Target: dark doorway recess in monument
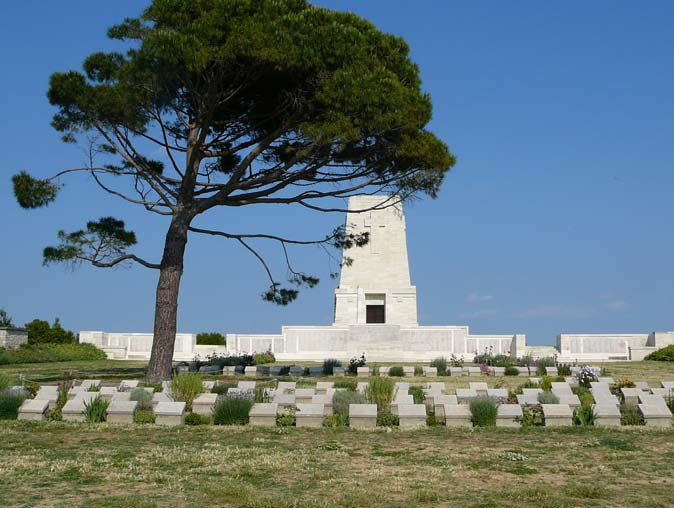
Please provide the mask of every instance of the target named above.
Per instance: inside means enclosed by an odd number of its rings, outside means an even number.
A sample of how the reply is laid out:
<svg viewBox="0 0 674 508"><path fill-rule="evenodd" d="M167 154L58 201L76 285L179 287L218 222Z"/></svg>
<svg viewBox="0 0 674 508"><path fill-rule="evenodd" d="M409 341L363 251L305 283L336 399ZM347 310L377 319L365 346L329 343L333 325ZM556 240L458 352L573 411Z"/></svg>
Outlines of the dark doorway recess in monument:
<svg viewBox="0 0 674 508"><path fill-rule="evenodd" d="M366 305L366 321L369 325L369 323L385 323L385 305Z"/></svg>

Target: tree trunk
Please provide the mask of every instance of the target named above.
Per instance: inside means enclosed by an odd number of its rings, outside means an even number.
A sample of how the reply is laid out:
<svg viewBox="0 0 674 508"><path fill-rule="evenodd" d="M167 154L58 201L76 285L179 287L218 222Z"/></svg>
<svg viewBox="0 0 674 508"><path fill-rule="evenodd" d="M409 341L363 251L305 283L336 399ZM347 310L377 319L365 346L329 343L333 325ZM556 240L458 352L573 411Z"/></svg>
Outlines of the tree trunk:
<svg viewBox="0 0 674 508"><path fill-rule="evenodd" d="M156 382L171 379L172 363L177 325L177 313L180 283L183 271L183 263L188 234L190 219L187 214L178 212L174 215L166 235L164 250L161 263L159 279L157 284L154 326L154 335L150 360L146 376L147 380Z"/></svg>

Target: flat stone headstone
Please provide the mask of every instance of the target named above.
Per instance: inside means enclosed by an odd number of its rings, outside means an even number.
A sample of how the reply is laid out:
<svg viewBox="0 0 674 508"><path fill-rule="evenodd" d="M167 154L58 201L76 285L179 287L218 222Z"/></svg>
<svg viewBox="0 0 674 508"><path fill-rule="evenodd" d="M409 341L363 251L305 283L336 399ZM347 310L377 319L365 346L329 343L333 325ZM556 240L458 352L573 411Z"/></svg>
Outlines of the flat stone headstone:
<svg viewBox="0 0 674 508"><path fill-rule="evenodd" d="M410 387L410 383L408 382L397 382L396 381L395 386L397 388L398 392L403 392L407 393Z"/></svg>
<svg viewBox="0 0 674 508"><path fill-rule="evenodd" d="M258 374L257 367L255 366L249 366L245 367L244 373L246 377L256 377Z"/></svg>
<svg viewBox="0 0 674 508"><path fill-rule="evenodd" d="M349 426L352 428L376 428L377 408L376 404L349 404Z"/></svg>
<svg viewBox="0 0 674 508"><path fill-rule="evenodd" d="M81 398L73 398L75 399L68 400L62 409L62 419L65 421L84 422L86 418L84 413L86 409L85 404L85 399Z"/></svg>
<svg viewBox="0 0 674 508"><path fill-rule="evenodd" d="M254 391L256 387L256 382L254 381L239 381L237 385L239 389L246 390Z"/></svg>
<svg viewBox="0 0 674 508"><path fill-rule="evenodd" d="M49 400L41 399L25 399L19 409L17 419L19 420L34 421L47 421L47 414L50 404Z"/></svg>
<svg viewBox="0 0 674 508"><path fill-rule="evenodd" d="M224 376L226 376L231 377L236 375L236 367L234 366L224 366L222 370L223 377Z"/></svg>
<svg viewBox="0 0 674 508"><path fill-rule="evenodd" d="M464 371L462 367L449 367L448 370L450 374L450 376L462 376L464 375ZM467 375L467 371L465 374Z"/></svg>
<svg viewBox="0 0 674 508"><path fill-rule="evenodd" d="M462 404L452 405L454 404L446 404L443 408L446 427L472 427L472 415L468 405Z"/></svg>
<svg viewBox="0 0 674 508"><path fill-rule="evenodd" d="M462 388L456 388L456 396L459 404L469 404L470 400L479 396L475 390Z"/></svg>
<svg viewBox="0 0 674 508"><path fill-rule="evenodd" d="M202 393L193 400L192 407L192 412L197 414L204 415L211 415L217 401L218 394L214 393Z"/></svg>
<svg viewBox="0 0 674 508"><path fill-rule="evenodd" d="M639 404L652 405L660 405L664 407L668 407L665 399L659 395L642 393L638 396Z"/></svg>
<svg viewBox="0 0 674 508"><path fill-rule="evenodd" d="M369 377L370 375L370 368L366 366L362 367L357 367L357 377Z"/></svg>
<svg viewBox="0 0 674 508"><path fill-rule="evenodd" d="M488 384L484 382L470 382L469 385L469 389L474 390L478 395L478 396L487 394L488 386Z"/></svg>
<svg viewBox="0 0 674 508"><path fill-rule="evenodd" d="M304 370L305 370L303 366L291 366L289 369L289 375L293 377L300 377L304 375Z"/></svg>
<svg viewBox="0 0 674 508"><path fill-rule="evenodd" d="M203 385L204 389L209 391L213 389L215 385L216 381L212 380L207 380L209 381L203 381Z"/></svg>
<svg viewBox="0 0 674 508"><path fill-rule="evenodd" d="M74 399L78 394L89 392L87 388L82 386L75 386L71 388L70 389L67 395L69 400L70 399Z"/></svg>
<svg viewBox="0 0 674 508"><path fill-rule="evenodd" d="M297 383L295 382L278 382L277 387L277 392L279 393L283 393L294 392L296 388Z"/></svg>
<svg viewBox="0 0 674 508"><path fill-rule="evenodd" d="M138 401L117 401L113 400L109 405L107 411L107 415L106 422L111 423L130 424L134 423L134 419L138 404Z"/></svg>
<svg viewBox="0 0 674 508"><path fill-rule="evenodd" d="M519 406L530 405L538 405L538 394L530 394L525 393L516 395L517 401Z"/></svg>
<svg viewBox="0 0 674 508"><path fill-rule="evenodd" d="M559 404L565 404L569 405L572 409L581 406L581 402L578 396L572 393L570 394L559 394L558 396L559 400Z"/></svg>
<svg viewBox="0 0 674 508"><path fill-rule="evenodd" d="M558 371L557 367L547 366L545 367L546 375L549 376L558 376Z"/></svg>
<svg viewBox="0 0 674 508"><path fill-rule="evenodd" d="M152 399L152 403L153 407L160 403L161 402L173 402L173 400L168 393L164 392L155 392L153 395Z"/></svg>
<svg viewBox="0 0 674 508"><path fill-rule="evenodd" d="M54 386L43 386L38 389L34 399L39 400L47 400L49 404L50 409L56 407L59 395L58 391L58 387Z"/></svg>
<svg viewBox="0 0 674 508"><path fill-rule="evenodd" d="M492 374L496 377L504 377L505 375L505 367L492 367L491 370Z"/></svg>
<svg viewBox="0 0 674 508"><path fill-rule="evenodd" d="M662 397L674 397L674 390L673 390L666 388L651 388L651 390L652 394L661 396Z"/></svg>
<svg viewBox="0 0 674 508"><path fill-rule="evenodd" d="M324 382L317 382L316 385L316 393L324 393L329 389L335 388L334 387L334 382L330 381L331 382L322 381Z"/></svg>
<svg viewBox="0 0 674 508"><path fill-rule="evenodd" d="M598 377L598 379L599 382L609 384L607 385L615 384L615 381L613 377L601 377L602 376Z"/></svg>
<svg viewBox="0 0 674 508"><path fill-rule="evenodd" d="M639 411L643 415L646 426L655 427L664 427L668 428L672 426L672 413L666 405L656 404L638 404Z"/></svg>
<svg viewBox="0 0 674 508"><path fill-rule="evenodd" d="M366 388L368 385L368 383L366 382L358 382L357 385L356 391L361 392L359 393L364 393Z"/></svg>
<svg viewBox="0 0 674 508"><path fill-rule="evenodd" d="M336 377L344 377L345 375L345 369L342 367L333 367L333 376Z"/></svg>
<svg viewBox="0 0 674 508"><path fill-rule="evenodd" d="M648 382L642 381L637 381L635 382L636 388L637 388L643 391L650 392L651 388Z"/></svg>
<svg viewBox="0 0 674 508"><path fill-rule="evenodd" d="M457 405L458 401L456 395L451 395L441 394L439 395L433 395L430 402L433 404L435 416L442 421L444 421L444 405Z"/></svg>
<svg viewBox="0 0 674 508"><path fill-rule="evenodd" d="M430 382L428 383L427 384L427 388L442 393L446 388L446 386L444 382Z"/></svg>
<svg viewBox="0 0 674 508"><path fill-rule="evenodd" d="M491 389L488 389L486 394L488 397L503 398L508 398L508 390L504 388L495 388Z"/></svg>
<svg viewBox="0 0 674 508"><path fill-rule="evenodd" d="M406 377L413 377L415 374L415 367L413 366L404 366L402 367L403 371L403 375Z"/></svg>
<svg viewBox="0 0 674 508"><path fill-rule="evenodd" d="M426 377L437 377L438 373L437 371L437 367L424 366L422 370L423 370L423 375Z"/></svg>
<svg viewBox="0 0 674 508"><path fill-rule="evenodd" d="M524 366L515 367L518 369L518 376L521 377L526 377L530 376L531 373L529 367L525 366Z"/></svg>
<svg viewBox="0 0 674 508"><path fill-rule="evenodd" d="M136 380L124 380L122 381L121 381L118 387L118 391L128 391L132 390L137 387L138 387L140 381Z"/></svg>
<svg viewBox="0 0 674 508"><path fill-rule="evenodd" d="M533 395L537 396L544 391L540 388L523 388L522 390L523 394L528 395Z"/></svg>
<svg viewBox="0 0 674 508"><path fill-rule="evenodd" d="M276 393L273 399L273 403L278 404L276 405L280 408L295 407L296 403L296 398L295 393Z"/></svg>
<svg viewBox="0 0 674 508"><path fill-rule="evenodd" d="M100 387L101 383L101 380L95 379L86 379L81 382L80 387L81 387L85 390L88 391L92 388L96 388Z"/></svg>
<svg viewBox="0 0 674 508"><path fill-rule="evenodd" d="M309 376L312 377L323 377L324 375L322 366L318 366L320 367L310 367L309 370Z"/></svg>
<svg viewBox="0 0 674 508"><path fill-rule="evenodd" d="M112 395L110 400L119 402L126 401L130 401L131 399L131 392L116 392L116 393Z"/></svg>
<svg viewBox="0 0 674 508"><path fill-rule="evenodd" d="M620 405L620 401L618 397L609 392L601 391L592 391L592 395L597 405L606 405L611 404L616 406Z"/></svg>
<svg viewBox="0 0 674 508"><path fill-rule="evenodd" d="M159 425L171 426L184 425L186 404L185 402L160 402L154 407L155 419L155 423Z"/></svg>
<svg viewBox="0 0 674 508"><path fill-rule="evenodd" d="M607 383L596 381L592 381L594 382L590 382L590 385L592 390L605 391L610 392L610 385Z"/></svg>
<svg viewBox="0 0 674 508"><path fill-rule="evenodd" d="M634 388L620 388L621 392L626 405L634 406L638 406L638 400L641 390Z"/></svg>
<svg viewBox="0 0 674 508"><path fill-rule="evenodd" d="M324 409L324 415L329 416L333 415L333 394L317 394L312 397L311 402L313 404L319 404L323 405Z"/></svg>
<svg viewBox="0 0 674 508"><path fill-rule="evenodd" d="M301 403L297 405L297 411L295 415L296 419L296 427L318 428L322 427L325 409L323 404L315 403Z"/></svg>
<svg viewBox="0 0 674 508"><path fill-rule="evenodd" d="M119 393L116 387L112 387L104 386L100 388L99 395L103 400L107 400L110 401L115 394Z"/></svg>
<svg viewBox="0 0 674 508"><path fill-rule="evenodd" d="M296 403L311 403L311 399L316 393L315 389L311 388L300 388L296 389L294 394L296 399Z"/></svg>
<svg viewBox="0 0 674 508"><path fill-rule="evenodd" d="M190 370L189 366L185 365L180 365L176 366L176 373L180 374L183 373L189 373L190 371Z"/></svg>
<svg viewBox="0 0 674 508"><path fill-rule="evenodd" d="M557 395L572 395L573 393L571 387L568 383L564 382L551 382L551 391Z"/></svg>
<svg viewBox="0 0 674 508"><path fill-rule="evenodd" d="M671 390L674 390L674 381L661 381L661 385L663 389L664 388Z"/></svg>
<svg viewBox="0 0 674 508"><path fill-rule="evenodd" d="M252 407L249 413L249 423L251 426L255 426L276 427L276 417L279 407L276 403L255 403Z"/></svg>
<svg viewBox="0 0 674 508"><path fill-rule="evenodd" d="M414 396L407 394L398 394L391 404L391 413L397 416L399 406L404 405L410 405L414 404Z"/></svg>
<svg viewBox="0 0 674 508"><path fill-rule="evenodd" d="M282 371L284 370L284 366L280 365L274 365L270 367L270 375L273 376L280 376Z"/></svg>
<svg viewBox="0 0 674 508"><path fill-rule="evenodd" d="M538 385L542 382L542 378L538 377L530 377L529 380L531 383L538 384Z"/></svg>
<svg viewBox="0 0 674 508"><path fill-rule="evenodd" d="M621 426L621 413L617 404L594 404L593 409L597 417L594 423L594 426L601 427Z"/></svg>
<svg viewBox="0 0 674 508"><path fill-rule="evenodd" d="M427 424L426 420L427 416L426 411L426 406L423 404L416 404L400 404L397 409L397 414L399 418L399 427L404 428L425 427Z"/></svg>
<svg viewBox="0 0 674 508"><path fill-rule="evenodd" d="M468 367L464 367L467 371L468 376L475 377L479 376L481 375L481 371L480 367L472 366Z"/></svg>
<svg viewBox="0 0 674 508"><path fill-rule="evenodd" d="M545 425L547 427L572 426L573 412L568 404L541 404L543 412Z"/></svg>
<svg viewBox="0 0 674 508"><path fill-rule="evenodd" d="M522 407L518 404L500 404L497 409L496 427L520 427L523 414Z"/></svg>

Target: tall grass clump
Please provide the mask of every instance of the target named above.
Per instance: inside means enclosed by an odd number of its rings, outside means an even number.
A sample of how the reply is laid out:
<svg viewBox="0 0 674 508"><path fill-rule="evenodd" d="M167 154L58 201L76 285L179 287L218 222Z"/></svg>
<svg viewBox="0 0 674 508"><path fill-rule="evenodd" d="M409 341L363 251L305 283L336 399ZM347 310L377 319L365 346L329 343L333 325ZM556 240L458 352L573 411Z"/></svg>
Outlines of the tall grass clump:
<svg viewBox="0 0 674 508"><path fill-rule="evenodd" d="M201 377L196 373L181 373L174 376L173 377L170 384L170 391L175 401L186 402L186 410L191 412L193 400L200 394L204 392L204 389Z"/></svg>
<svg viewBox="0 0 674 508"><path fill-rule="evenodd" d="M23 390L11 390L7 388L0 390L0 420L13 420L17 418L19 408L27 397L27 393Z"/></svg>
<svg viewBox="0 0 674 508"><path fill-rule="evenodd" d="M153 396L147 391L141 387L136 387L131 391L130 396L130 401L138 401L137 410L151 410L153 407L152 402Z"/></svg>
<svg viewBox="0 0 674 508"><path fill-rule="evenodd" d="M430 365L432 367L436 367L438 375L443 376L447 374L447 369L448 363L447 358L443 357L438 357L433 359Z"/></svg>
<svg viewBox="0 0 674 508"><path fill-rule="evenodd" d="M86 421L93 423L97 423L106 421L107 415L107 409L110 403L110 401L105 400L99 397L96 397L89 402L85 402L85 409L84 413L85 415Z"/></svg>
<svg viewBox="0 0 674 508"><path fill-rule="evenodd" d="M497 411L497 405L495 400L490 397L478 397L471 400L469 407L472 417L472 423L478 427L492 427L496 425Z"/></svg>
<svg viewBox="0 0 674 508"><path fill-rule="evenodd" d="M323 374L326 376L332 376L334 373L334 367L341 367L342 365L341 361L334 359L325 359L323 362Z"/></svg>
<svg viewBox="0 0 674 508"><path fill-rule="evenodd" d="M352 377L344 377L335 379L334 384L334 388L340 388L345 389L349 391L355 391L357 388L357 379Z"/></svg>
<svg viewBox="0 0 674 508"><path fill-rule="evenodd" d="M581 405L581 406L576 408L574 412L574 424L581 426L593 426L598 418L596 413L591 405L586 406Z"/></svg>
<svg viewBox="0 0 674 508"><path fill-rule="evenodd" d="M386 411L390 410L390 405L393 399L395 392L395 384L392 379L384 377L371 378L365 389L365 397L369 402L377 405L378 411Z"/></svg>
<svg viewBox="0 0 674 508"><path fill-rule="evenodd" d="M364 395L355 391L337 391L333 396L333 413L348 416L349 404L364 404L368 402Z"/></svg>
<svg viewBox="0 0 674 508"><path fill-rule="evenodd" d="M249 413L254 403L252 396L249 394L228 394L221 397L216 404L213 413L213 423L216 425L246 425L249 421Z"/></svg>
<svg viewBox="0 0 674 508"><path fill-rule="evenodd" d="M555 394L551 392L545 392L545 391L538 394L538 400L540 404L559 404L560 401L558 396Z"/></svg>

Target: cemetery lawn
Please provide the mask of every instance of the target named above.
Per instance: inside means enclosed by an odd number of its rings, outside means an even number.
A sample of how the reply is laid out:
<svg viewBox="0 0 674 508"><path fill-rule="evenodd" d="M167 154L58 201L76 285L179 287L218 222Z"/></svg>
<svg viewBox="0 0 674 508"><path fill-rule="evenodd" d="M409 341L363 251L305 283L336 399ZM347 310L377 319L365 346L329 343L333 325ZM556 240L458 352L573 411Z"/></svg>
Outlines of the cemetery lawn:
<svg viewBox="0 0 674 508"><path fill-rule="evenodd" d="M467 430L439 428L408 431L358 431L347 429L258 429L247 427L200 427L164 428L152 426L121 426L66 423L12 422L0 422L0 504L4 507L62 506L98 508L109 507L158 507L209 506L261 508L466 506L470 507L654 507L672 506L674 487L674 430L553 428Z"/></svg>

